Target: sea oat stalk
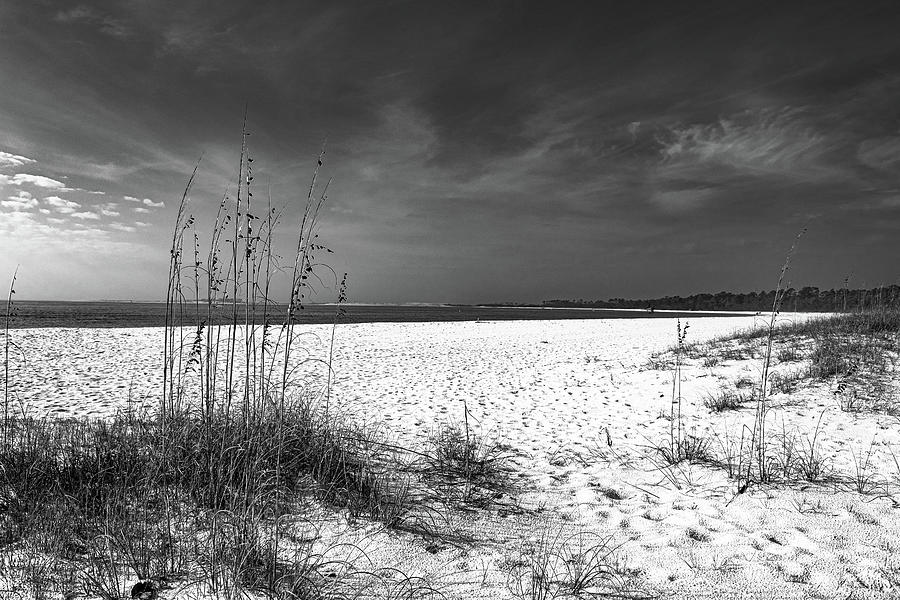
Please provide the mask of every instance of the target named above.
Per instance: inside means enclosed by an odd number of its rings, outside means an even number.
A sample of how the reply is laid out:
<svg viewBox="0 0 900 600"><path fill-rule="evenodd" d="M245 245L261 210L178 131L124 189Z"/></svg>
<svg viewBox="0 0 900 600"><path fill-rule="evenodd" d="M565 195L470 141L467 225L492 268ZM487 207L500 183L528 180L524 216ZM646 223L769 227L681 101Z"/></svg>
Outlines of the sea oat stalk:
<svg viewBox="0 0 900 600"><path fill-rule="evenodd" d="M9 381L9 357L11 344L10 337L10 324L12 313L12 297L15 293L15 285L18 269L18 264L14 271L11 281L7 298L4 331L4 390L3 413L3 434L4 448L7 444L9 417L10 388Z"/></svg>

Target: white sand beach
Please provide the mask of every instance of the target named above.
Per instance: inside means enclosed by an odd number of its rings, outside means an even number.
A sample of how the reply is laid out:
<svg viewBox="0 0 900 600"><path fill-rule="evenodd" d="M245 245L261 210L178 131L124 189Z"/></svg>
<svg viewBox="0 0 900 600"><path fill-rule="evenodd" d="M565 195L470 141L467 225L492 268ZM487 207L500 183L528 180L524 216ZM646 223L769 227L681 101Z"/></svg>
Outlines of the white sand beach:
<svg viewBox="0 0 900 600"><path fill-rule="evenodd" d="M676 342L676 322L670 318L604 320L339 324L334 342L332 404L359 418L380 422L396 443L418 449L440 423L462 420L465 401L473 428L483 436L503 441L513 452L512 467L522 486L521 504L540 509L526 516L470 515L463 521L481 542L466 548L448 546L433 554L421 540L372 527L343 533L363 542L371 561L441 582L448 597L513 598L509 570L544 540L575 534L612 536L636 577L648 589L667 597L807 598L886 597L898 591L885 580L885 569L896 569L900 535L896 499L822 485L756 488L740 496L722 470L694 465L667 466L651 449L666 440L673 392L673 371L649 360ZM14 398L33 415L103 417L131 402L154 402L161 385L161 329L27 329L14 332L27 360L14 364ZM862 462L875 481L898 479L892 452L900 453L900 430L894 417L842 413L828 384L813 384L773 397L769 428L811 438L820 419L818 441L836 469L852 478ZM752 422L752 409L714 413L702 405L706 395L745 379L759 381L760 359L724 361L712 367L687 358L681 379L685 429L722 445L740 435L741 424ZM305 327L298 363L313 387L321 384L331 336L330 326ZM753 317L689 319L688 342L696 342L762 323ZM801 315L781 315L781 320L807 318Z"/></svg>

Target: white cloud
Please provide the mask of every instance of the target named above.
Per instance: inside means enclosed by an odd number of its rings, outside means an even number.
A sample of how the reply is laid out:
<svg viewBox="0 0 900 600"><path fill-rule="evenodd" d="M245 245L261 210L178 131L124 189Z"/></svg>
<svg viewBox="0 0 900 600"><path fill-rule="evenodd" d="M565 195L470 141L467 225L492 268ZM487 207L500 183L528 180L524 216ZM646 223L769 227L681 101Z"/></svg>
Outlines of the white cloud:
<svg viewBox="0 0 900 600"><path fill-rule="evenodd" d="M80 212L75 212L71 213L70 217L84 220L100 220L100 215L94 212L86 211L82 211Z"/></svg>
<svg viewBox="0 0 900 600"><path fill-rule="evenodd" d="M135 207L133 210L138 213L142 213L146 214L151 212L151 210L143 207Z"/></svg>
<svg viewBox="0 0 900 600"><path fill-rule="evenodd" d="M114 222L108 226L113 229L124 232L132 232L136 231L136 227L125 225L121 223Z"/></svg>
<svg viewBox="0 0 900 600"><path fill-rule="evenodd" d="M99 195L104 195L107 193L104 191L97 191L85 190L88 194Z"/></svg>
<svg viewBox="0 0 900 600"><path fill-rule="evenodd" d="M56 196L50 196L44 198L45 203L56 209L57 212L64 214L70 214L81 208L81 204Z"/></svg>
<svg viewBox="0 0 900 600"><path fill-rule="evenodd" d="M73 223L68 218L44 217L31 212L0 210L0 256L18 262L39 264L50 259L54 264L63 265L59 273L73 275L84 260L100 259L103 265L109 265L111 258L135 257L146 253L146 247L137 240L123 240L111 230L97 227L97 221L89 221L90 227L80 223Z"/></svg>
<svg viewBox="0 0 900 600"><path fill-rule="evenodd" d="M165 206L164 201L156 202L149 198L145 198L141 199L130 195L126 195L122 197L127 201L141 204L147 207L154 208L161 208ZM145 209L140 209L136 208L135 210L138 212L149 212Z"/></svg>
<svg viewBox="0 0 900 600"><path fill-rule="evenodd" d="M24 174L16 174L11 177L9 176L0 174L0 184L7 184L20 186L26 184L30 184L38 187L63 191L71 191L73 188L68 188L63 182L40 175Z"/></svg>
<svg viewBox="0 0 900 600"><path fill-rule="evenodd" d="M12 200L29 200L33 198L31 193L24 190L19 190L12 196L7 197Z"/></svg>
<svg viewBox="0 0 900 600"><path fill-rule="evenodd" d="M117 210L118 204L114 202L107 202L109 203L101 204L98 208L101 214L108 217L118 217L121 213Z"/></svg>
<svg viewBox="0 0 900 600"><path fill-rule="evenodd" d="M16 167L35 162L34 160L23 156L10 153L4 151L0 151L0 166L11 166Z"/></svg>
<svg viewBox="0 0 900 600"><path fill-rule="evenodd" d="M27 230L31 229L32 226L37 224L33 213L18 211L0 211L0 233L9 233ZM2 238L0 238L0 242L3 242Z"/></svg>
<svg viewBox="0 0 900 600"><path fill-rule="evenodd" d="M148 227L149 225L149 223L138 221L137 220L134 224L139 227Z"/></svg>
<svg viewBox="0 0 900 600"><path fill-rule="evenodd" d="M14 196L9 196L6 200L0 201L0 206L16 211L28 210L37 206L38 202L28 191L20 190Z"/></svg>
<svg viewBox="0 0 900 600"><path fill-rule="evenodd" d="M42 208L38 211L42 214L47 215L51 214L51 211L48 209Z"/></svg>

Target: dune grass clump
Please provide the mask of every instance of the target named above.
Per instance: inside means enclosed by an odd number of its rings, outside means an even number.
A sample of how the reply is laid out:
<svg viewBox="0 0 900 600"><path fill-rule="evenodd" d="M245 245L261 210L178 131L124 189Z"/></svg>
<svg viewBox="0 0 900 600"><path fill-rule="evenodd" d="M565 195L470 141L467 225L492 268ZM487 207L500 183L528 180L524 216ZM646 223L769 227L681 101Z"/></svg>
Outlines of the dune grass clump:
<svg viewBox="0 0 900 600"><path fill-rule="evenodd" d="M670 463L676 463L687 458L683 456L684 440L684 426L682 416L682 404L683 400L681 392L683 358L685 354L687 333L690 326L686 321L682 329L680 319L676 319L676 338L677 344L675 349L672 390L669 420L669 436L667 448L661 448L662 456Z"/></svg>
<svg viewBox="0 0 900 600"><path fill-rule="evenodd" d="M785 348L780 348L776 354L777 362L779 363L796 362L803 359L803 354L794 347L787 347Z"/></svg>
<svg viewBox="0 0 900 600"><path fill-rule="evenodd" d="M653 598L652 594L642 588L639 581L639 573L629 567L621 553L621 544L615 543L612 537L583 531L569 536L554 534L545 529L536 540L522 549L519 557L509 568L507 586L514 597L523 600L548 600L567 598Z"/></svg>
<svg viewBox="0 0 900 600"><path fill-rule="evenodd" d="M758 399L753 429L741 432L740 441L723 444L724 455L716 462L727 466L729 476L738 479L738 494L754 483L841 482L854 491L870 494L883 488L882 483L873 483L868 468L869 455L854 456L855 472L853 476L838 476L831 464L831 458L820 449L821 414L814 433L805 436L785 431L772 435L767 430L768 399L771 394L792 393L805 380L817 380L829 383L839 407L843 412L900 415L900 403L896 402L892 379L900 346L900 307L876 301L851 312L823 316L798 322L777 323L778 306L773 307L768 325L740 332L713 342L717 344L765 342L767 349L763 363L761 380L755 387L755 394L762 394L766 399ZM772 371L773 357L780 363L804 362L791 370ZM772 353L772 342L777 337L791 342ZM788 266L792 248L781 276Z"/></svg>
<svg viewBox="0 0 900 600"><path fill-rule="evenodd" d="M729 474L737 474L737 486L736 495L744 493L753 483L764 483L772 481L773 475L770 469L775 462L769 454L770 438L767 428L767 421L770 410L769 399L771 388L772 365L776 356L775 341L784 331L779 327L778 318L786 292L785 277L790 267L790 263L799 241L806 231L805 226L798 234L787 253L781 269L773 298L773 303L766 324L762 327L734 334L715 341L720 344L737 340L743 352L757 337L763 342L760 378L754 394L755 408L752 426L746 432L742 429L738 449L734 452L728 450L728 456L736 458L738 462L736 466L729 464L728 468ZM747 358L755 356L755 352L750 347Z"/></svg>
<svg viewBox="0 0 900 600"><path fill-rule="evenodd" d="M818 435L818 430L811 440L807 440L805 444L797 454L796 466L794 468L795 472L805 481L813 483L823 481L830 477L833 473L830 458L823 454L816 444L816 439Z"/></svg>
<svg viewBox="0 0 900 600"><path fill-rule="evenodd" d="M714 355L704 356L701 364L704 367L710 368L718 366L722 360L717 356Z"/></svg>
<svg viewBox="0 0 900 600"><path fill-rule="evenodd" d="M708 408L713 412L720 412L732 410L737 410L743 407L743 405L753 400L753 394L736 390L720 390L717 392L707 394L704 400L704 406Z"/></svg>
<svg viewBox="0 0 900 600"><path fill-rule="evenodd" d="M123 590L127 581L176 579L201 568L211 574L211 585L257 587L273 590L285 558L277 551L292 531L285 518L310 512L302 509L312 504L344 510L348 515L392 523L408 509L404 479L367 430L332 416L328 419L305 406L286 411L277 434L271 421L203 423L188 416L164 423L155 419L138 420L121 414L109 421L10 419L8 445L0 451L0 515L0 541L7 547L42 539L53 554L84 571L78 582L84 591L112 598L112 588ZM259 538L263 530L271 530L270 540ZM264 557L270 570L260 569Z"/></svg>
<svg viewBox="0 0 900 600"><path fill-rule="evenodd" d="M814 377L820 379L832 378L849 372L852 364L848 344L841 342L835 335L828 335L816 339L815 346L810 356L810 374ZM857 351L862 349L855 344Z"/></svg>
<svg viewBox="0 0 900 600"><path fill-rule="evenodd" d="M821 483L835 480L835 473L832 464L832 458L822 450L820 437L823 412L820 416L812 435L801 433L782 424L781 430L768 437L765 451L768 462L765 473L767 478L764 483L790 485L798 482ZM721 436L715 436L718 443L718 451L705 462L724 469L730 478L737 478L743 473L750 458L748 454L749 448L746 438L734 439L727 431Z"/></svg>
<svg viewBox="0 0 900 600"><path fill-rule="evenodd" d="M509 462L511 455L508 448L497 439L484 436L456 423L445 423L429 435L429 451L424 462L424 476L437 483L444 492L460 498L464 503L489 504L492 498L498 497L512 490L509 478Z"/></svg>
<svg viewBox="0 0 900 600"><path fill-rule="evenodd" d="M796 390L798 386L806 377L805 373L801 368L793 371L789 371L773 372L769 378L769 389L774 394L780 393L783 394L789 394Z"/></svg>
<svg viewBox="0 0 900 600"><path fill-rule="evenodd" d="M886 371L890 363L888 352L897 349L896 341L882 336L868 337L864 334L848 334L824 333L815 339L815 344L810 356L809 372L812 377L824 380L836 377L852 375L858 373L882 373Z"/></svg>
<svg viewBox="0 0 900 600"><path fill-rule="evenodd" d="M672 368L674 365L673 361L667 357L662 353L653 353L647 360L642 367L648 370L666 370Z"/></svg>
<svg viewBox="0 0 900 600"><path fill-rule="evenodd" d="M848 312L827 314L801 320L781 320L776 323L777 333L785 338L801 339L815 339L827 333L838 335L890 336L900 330L900 307L885 303L876 303L858 307ZM738 331L711 341L715 346L731 341L746 343L757 340L765 341L768 336L768 325L762 325ZM791 349L782 349L790 356L797 353Z"/></svg>
<svg viewBox="0 0 900 600"><path fill-rule="evenodd" d="M813 483L824 481L832 476L831 458L823 452L820 442L821 426L825 411L823 410L820 414L812 436L806 435L802 437L794 430L789 431L782 422L781 432L774 436L769 450L770 464L768 471L771 482L791 483L798 480Z"/></svg>
<svg viewBox="0 0 900 600"><path fill-rule="evenodd" d="M694 433L686 433L671 447L663 447L657 448L660 455L667 464L677 464L682 462L701 463L705 463L710 461L712 457L711 448L711 441L708 437Z"/></svg>
<svg viewBox="0 0 900 600"><path fill-rule="evenodd" d="M855 312L835 314L794 322L776 323L771 332L799 344L807 342L813 347L805 355L794 347L780 348L775 355L779 363L800 361L807 357L809 361L807 377L824 380L865 372L872 373L883 373L892 366L893 357L900 349L900 308L886 305L874 305ZM750 341L768 337L767 327L759 327L737 333L717 341L722 344L731 340Z"/></svg>
<svg viewBox="0 0 900 600"><path fill-rule="evenodd" d="M676 465L682 462L704 462L710 459L710 441L706 436L700 435L694 431L687 433L685 426L682 412L683 398L681 393L682 369L686 348L693 346L686 343L687 332L690 327L688 323L681 324L680 319L676 319L676 338L677 342L674 348L674 363L671 400L668 414L661 413L669 423L668 439L661 443L652 443L651 448L654 454L659 455L666 465Z"/></svg>

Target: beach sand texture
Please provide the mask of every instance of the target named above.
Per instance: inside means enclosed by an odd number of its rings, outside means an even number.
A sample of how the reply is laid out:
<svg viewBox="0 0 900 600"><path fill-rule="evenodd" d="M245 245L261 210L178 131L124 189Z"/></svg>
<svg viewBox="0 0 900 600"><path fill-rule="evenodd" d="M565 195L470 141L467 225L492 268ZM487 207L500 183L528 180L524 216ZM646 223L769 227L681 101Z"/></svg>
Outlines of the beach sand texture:
<svg viewBox="0 0 900 600"><path fill-rule="evenodd" d="M380 422L398 444L419 448L440 423L462 420L465 400L473 427L483 435L504 441L513 453L512 466L522 486L522 504L537 509L526 517L487 513L464 516L460 524L481 541L472 548L427 548L422 540L373 527L352 533L375 562L440 581L449 597L511 598L509 568L548 538L572 535L612 535L635 575L647 588L668 597L844 598L863 589L866 597L891 597L885 569L899 571L900 527L892 500L812 485L754 489L735 498L734 485L721 470L696 465L667 468L649 448L665 440L673 392L673 371L650 360L675 342L675 319L618 319L614 320L339 324L334 342L332 404L359 418ZM45 329L16 330L16 342L25 355L12 363L15 404L34 415L103 417L131 403L154 403L161 388L161 328L108 329ZM873 477L897 477L890 451L900 452L897 420L884 416L842 413L828 383L802 386L791 394L775 394L769 429L811 436L821 417L819 443L836 468L850 475L864 454ZM741 424L752 422L752 409L714 413L702 405L706 395L743 379L759 381L760 359L727 360L710 367L698 359L686 359L681 385L686 430L722 442L740 435ZM304 326L294 377L315 392L323 387L332 327ZM749 317L689 319L688 341L699 341L763 323ZM803 319L803 315L782 315L781 319ZM775 365L775 371L797 365Z"/></svg>

